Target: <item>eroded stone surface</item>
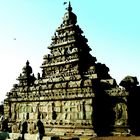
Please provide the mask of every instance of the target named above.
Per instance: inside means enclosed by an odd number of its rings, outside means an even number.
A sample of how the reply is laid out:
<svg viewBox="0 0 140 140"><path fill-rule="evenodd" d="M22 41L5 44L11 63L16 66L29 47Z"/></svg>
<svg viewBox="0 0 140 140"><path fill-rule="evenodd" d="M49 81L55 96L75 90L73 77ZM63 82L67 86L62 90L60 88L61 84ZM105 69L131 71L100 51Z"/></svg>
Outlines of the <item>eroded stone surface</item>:
<svg viewBox="0 0 140 140"><path fill-rule="evenodd" d="M87 39L82 34L83 32L77 24L77 17L72 11L70 3L64 16L62 24L57 29L52 38L52 42L48 48L50 50L50 54L43 55L42 74L38 74L37 79L34 75L28 61L17 79L19 83L14 85L12 90L7 94L7 98L4 102L4 116L6 121L1 123L1 128L4 132L10 130L14 133L21 133L26 138L34 139L28 134L37 134L54 136L93 136L113 133L112 131L116 131L120 129L113 129L117 127L125 128L120 131L127 129L127 100L128 92L118 87L114 79L109 74L109 69L104 64L96 63L96 58L89 54L91 50L87 43ZM7 125L7 129L3 124Z"/></svg>

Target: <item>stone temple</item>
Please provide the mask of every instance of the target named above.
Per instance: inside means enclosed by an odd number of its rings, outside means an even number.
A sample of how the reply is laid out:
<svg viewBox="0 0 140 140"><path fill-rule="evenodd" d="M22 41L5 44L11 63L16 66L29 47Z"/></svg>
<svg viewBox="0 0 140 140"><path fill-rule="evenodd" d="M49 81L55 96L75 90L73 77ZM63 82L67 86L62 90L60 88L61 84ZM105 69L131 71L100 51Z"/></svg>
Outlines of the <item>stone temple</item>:
<svg viewBox="0 0 140 140"><path fill-rule="evenodd" d="M32 67L30 65L28 60L23 68L21 73L17 79L19 84L14 84L10 92L7 93L7 97L4 102L4 119L0 128L4 131L8 131L12 133L25 134L36 134L39 132L41 136L59 137L66 136L76 137L85 136L90 136L123 135L129 135L133 129L135 130L136 125L131 125L129 119L134 120L133 115L129 115L129 111L136 115L132 108L129 110L129 100L130 94L125 85L125 80L120 83L125 86L121 88L109 74L109 69L105 64L97 63L96 58L90 54L91 49L87 43L88 41L83 34L82 30L77 23L77 16L72 11L71 3L69 3L67 10L63 17L63 21L57 29L52 37L52 41L48 49L50 50L50 54L45 54L43 58L43 62L41 66L42 72L35 77L32 71ZM135 79L135 77L128 77L130 81ZM129 86L129 89L133 86ZM137 105L133 105L135 108Z"/></svg>

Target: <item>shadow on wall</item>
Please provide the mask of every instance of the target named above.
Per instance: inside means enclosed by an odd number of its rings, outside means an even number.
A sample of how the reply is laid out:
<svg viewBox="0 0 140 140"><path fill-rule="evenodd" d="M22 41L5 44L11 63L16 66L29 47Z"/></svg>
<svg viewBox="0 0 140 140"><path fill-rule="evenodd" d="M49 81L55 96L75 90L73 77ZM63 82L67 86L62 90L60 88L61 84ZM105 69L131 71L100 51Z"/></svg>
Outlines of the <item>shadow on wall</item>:
<svg viewBox="0 0 140 140"><path fill-rule="evenodd" d="M105 93L104 88L100 88L103 87L99 84L101 83L97 83L94 88L96 89L96 94L93 103L93 121L95 132L96 132L98 136L106 136L111 135L110 133L112 130L111 126L113 126L114 125L115 115L114 111L112 110L113 104L115 104L117 102L122 102L121 99L122 98L112 97L110 96ZM126 101L128 116L128 125L131 131L132 136L133 135L140 136L140 115L139 111L140 103L140 86L138 86L139 82L138 82L136 77L128 76L127 76L120 82L120 86L122 86L129 94L127 98L127 103Z"/></svg>
<svg viewBox="0 0 140 140"><path fill-rule="evenodd" d="M132 134L137 136L140 135L140 113L139 109L140 105L140 86L138 86L139 82L138 83L137 77L130 76L126 76L120 83L120 86L124 87L127 92L129 92L128 103L128 125L130 126L131 132Z"/></svg>
<svg viewBox="0 0 140 140"><path fill-rule="evenodd" d="M42 123L40 119L39 119L37 123L39 135L39 139L42 140L45 132L43 123Z"/></svg>
<svg viewBox="0 0 140 140"><path fill-rule="evenodd" d="M99 84L101 83L97 83L96 87L95 85L96 90L96 94L94 99L93 102L93 123L95 131L96 132L98 136L109 136L112 128L109 126L112 126L114 122L115 117L114 117L115 115L111 108L112 104L112 100L111 97L106 94Z"/></svg>
<svg viewBox="0 0 140 140"><path fill-rule="evenodd" d="M132 133L133 134L137 136L140 135L140 109L139 111L140 103L140 87L134 87L129 91L130 93L128 100L128 112L129 120L128 118L129 123Z"/></svg>

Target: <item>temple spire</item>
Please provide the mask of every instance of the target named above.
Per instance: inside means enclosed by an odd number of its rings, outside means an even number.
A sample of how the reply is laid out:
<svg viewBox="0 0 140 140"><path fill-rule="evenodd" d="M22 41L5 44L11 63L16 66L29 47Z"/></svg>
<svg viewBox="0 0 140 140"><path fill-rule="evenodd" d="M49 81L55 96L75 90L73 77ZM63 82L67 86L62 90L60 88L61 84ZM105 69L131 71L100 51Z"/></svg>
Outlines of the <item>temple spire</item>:
<svg viewBox="0 0 140 140"><path fill-rule="evenodd" d="M72 9L70 1L69 2L68 9L67 7L68 12L72 12Z"/></svg>
<svg viewBox="0 0 140 140"><path fill-rule="evenodd" d="M73 24L74 26L77 22L77 17L72 11L72 7L70 1L69 2L69 3L66 9L67 10L65 14L64 13L63 22L64 25L68 25ZM66 2L65 3L66 5Z"/></svg>

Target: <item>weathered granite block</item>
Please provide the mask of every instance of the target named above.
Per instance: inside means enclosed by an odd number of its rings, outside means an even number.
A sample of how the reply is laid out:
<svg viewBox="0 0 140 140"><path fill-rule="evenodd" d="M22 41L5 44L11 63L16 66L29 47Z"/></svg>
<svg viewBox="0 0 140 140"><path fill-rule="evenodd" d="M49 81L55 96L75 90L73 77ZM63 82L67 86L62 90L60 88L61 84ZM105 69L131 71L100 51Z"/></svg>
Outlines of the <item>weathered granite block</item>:
<svg viewBox="0 0 140 140"><path fill-rule="evenodd" d="M17 139L22 136L20 133L9 133L9 138L14 140Z"/></svg>
<svg viewBox="0 0 140 140"><path fill-rule="evenodd" d="M25 134L24 138L26 139L24 140L38 140L39 138L39 134Z"/></svg>

